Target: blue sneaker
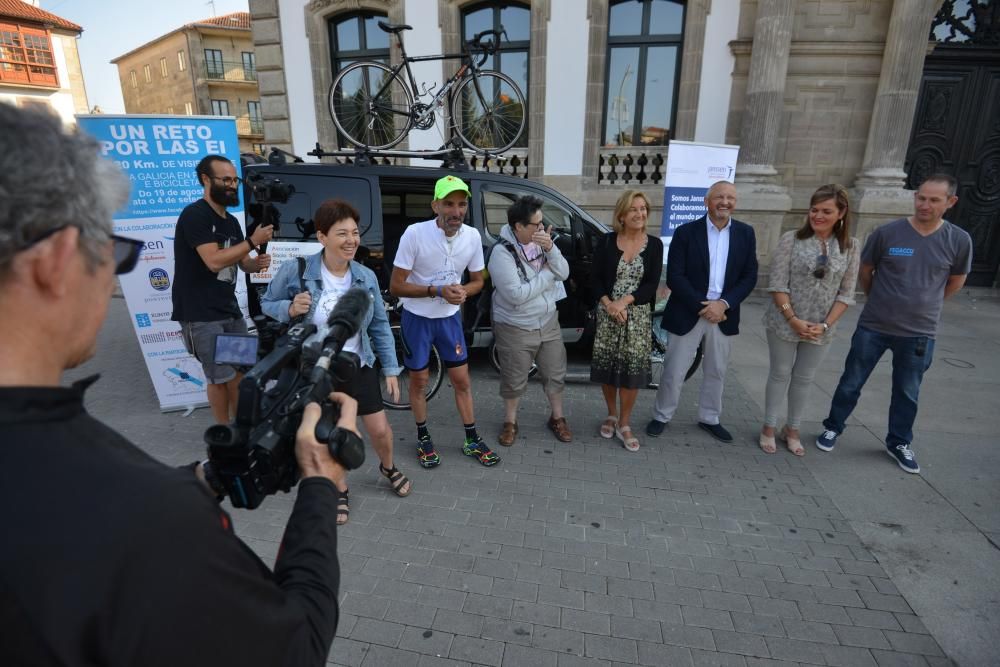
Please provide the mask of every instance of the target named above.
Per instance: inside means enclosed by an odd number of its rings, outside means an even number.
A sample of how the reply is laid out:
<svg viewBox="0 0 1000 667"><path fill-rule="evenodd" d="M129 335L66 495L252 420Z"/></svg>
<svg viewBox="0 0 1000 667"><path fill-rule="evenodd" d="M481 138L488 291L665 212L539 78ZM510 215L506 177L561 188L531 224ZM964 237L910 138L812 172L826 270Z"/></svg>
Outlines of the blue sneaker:
<svg viewBox="0 0 1000 667"><path fill-rule="evenodd" d="M900 468L909 473L919 473L920 469L912 451L906 443L893 446L887 446L887 452L892 459L896 461Z"/></svg>
<svg viewBox="0 0 1000 667"><path fill-rule="evenodd" d="M817 439L815 444L820 450L828 452L832 451L834 448L839 434L831 430L825 430Z"/></svg>

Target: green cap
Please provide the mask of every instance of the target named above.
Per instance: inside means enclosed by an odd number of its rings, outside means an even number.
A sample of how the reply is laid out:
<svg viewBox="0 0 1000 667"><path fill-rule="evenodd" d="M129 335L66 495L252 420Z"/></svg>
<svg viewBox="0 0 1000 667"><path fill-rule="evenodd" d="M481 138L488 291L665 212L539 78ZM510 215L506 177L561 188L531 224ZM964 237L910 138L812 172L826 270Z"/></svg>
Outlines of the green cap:
<svg viewBox="0 0 1000 667"><path fill-rule="evenodd" d="M452 175L448 175L438 180L435 185L434 196L434 200L441 200L453 192L458 191L462 191L471 196L471 193L467 184L460 179Z"/></svg>

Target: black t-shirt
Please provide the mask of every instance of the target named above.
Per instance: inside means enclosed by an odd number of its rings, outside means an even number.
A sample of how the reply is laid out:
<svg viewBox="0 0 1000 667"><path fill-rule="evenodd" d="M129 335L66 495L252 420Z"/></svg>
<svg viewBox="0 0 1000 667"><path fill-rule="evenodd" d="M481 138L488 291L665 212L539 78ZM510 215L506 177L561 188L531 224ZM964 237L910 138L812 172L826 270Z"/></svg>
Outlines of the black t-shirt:
<svg viewBox="0 0 1000 667"><path fill-rule="evenodd" d="M208 268L197 251L197 247L206 243L216 243L219 248L232 247L245 240L237 219L227 212L225 219L218 216L206 200L201 199L185 207L177 221L174 243L175 265L172 293L173 309L172 319L181 322L202 322L241 317L235 294L235 288L238 271L236 264L229 266L216 273Z"/></svg>
<svg viewBox="0 0 1000 667"><path fill-rule="evenodd" d="M301 482L273 572L233 533L230 519L188 469L171 468L157 462L84 411L83 392L88 379L68 388L0 388L0 522L4 532L0 547L0 665L41 665L177 667L183 665L239 666L324 665L337 627L339 575L336 532L337 488L326 478L310 478Z"/></svg>

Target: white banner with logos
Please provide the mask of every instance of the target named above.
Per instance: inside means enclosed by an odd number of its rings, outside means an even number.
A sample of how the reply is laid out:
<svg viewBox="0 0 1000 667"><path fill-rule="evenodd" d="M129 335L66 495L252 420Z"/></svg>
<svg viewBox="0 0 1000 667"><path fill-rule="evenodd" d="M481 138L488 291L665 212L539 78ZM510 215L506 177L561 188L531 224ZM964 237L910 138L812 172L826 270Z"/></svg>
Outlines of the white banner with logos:
<svg viewBox="0 0 1000 667"><path fill-rule="evenodd" d="M145 244L137 269L119 277L132 322L161 410L166 411L207 405L206 382L200 363L186 352L181 337L179 324L171 320L172 308L171 294L174 266L174 234L177 218L184 207L202 197L204 192L194 172L198 162L208 154L218 154L229 158L240 172L239 148L234 117L199 116L102 115L78 115L79 127L99 140L102 155L115 161L130 178L132 189L128 205L114 216L115 234L142 240ZM241 274L236 285L237 300L246 317L246 291L244 278ZM244 228L243 202L229 210Z"/></svg>
<svg viewBox="0 0 1000 667"><path fill-rule="evenodd" d="M675 230L680 225L705 215L704 197L711 185L721 180L733 182L739 150L739 146L681 141L670 141L666 168L664 202L661 235L666 250Z"/></svg>

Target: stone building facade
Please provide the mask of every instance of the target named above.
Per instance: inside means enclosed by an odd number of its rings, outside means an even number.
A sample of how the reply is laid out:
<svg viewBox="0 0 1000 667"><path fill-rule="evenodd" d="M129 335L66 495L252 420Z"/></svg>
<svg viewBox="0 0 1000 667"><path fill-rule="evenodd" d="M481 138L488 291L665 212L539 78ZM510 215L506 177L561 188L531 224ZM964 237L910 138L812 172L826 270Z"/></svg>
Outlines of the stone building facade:
<svg viewBox="0 0 1000 667"><path fill-rule="evenodd" d="M76 41L83 31L83 27L37 7L37 1L4 3L0 13L0 102L23 106L44 106L56 113L68 124L75 122L74 115L88 112L88 103Z"/></svg>
<svg viewBox="0 0 1000 667"><path fill-rule="evenodd" d="M241 152L264 152L263 117L258 89L256 57L250 27L250 15L245 11L184 25L112 60L118 69L126 113L193 115L235 115Z"/></svg>
<svg viewBox="0 0 1000 667"><path fill-rule="evenodd" d="M755 225L763 267L781 232L802 223L810 194L820 185L837 181L851 188L857 219L856 235L863 239L877 224L912 213L912 193L905 189L907 155L926 56L934 50L930 28L943 3L956 11L982 0L526 0L522 2L468 0L250 0L267 143L304 156L318 143L327 151L338 146L338 136L327 111L327 96L338 59L333 28L349 16L373 17L414 26L404 34L408 56L457 51L473 14L487 8L512 17L518 8L527 23L528 144L481 168L499 169L552 184L606 222L623 186L647 191L655 209L663 205L663 171L669 144L656 136L741 146L735 180L740 195L739 216ZM636 119L640 100L620 93L645 73L646 81L672 71L672 93L658 89L669 115L667 128L643 127L641 141L609 140L615 116ZM656 13L668 10L682 17L680 35L661 35L647 44ZM434 62L413 67L417 82L441 82L455 64ZM411 132L407 148L428 148L441 144L432 132ZM614 59L631 47L639 54L638 68L623 75ZM398 63L398 49L389 47L383 57ZM997 236L996 221L987 232ZM656 212L649 223L660 225Z"/></svg>

